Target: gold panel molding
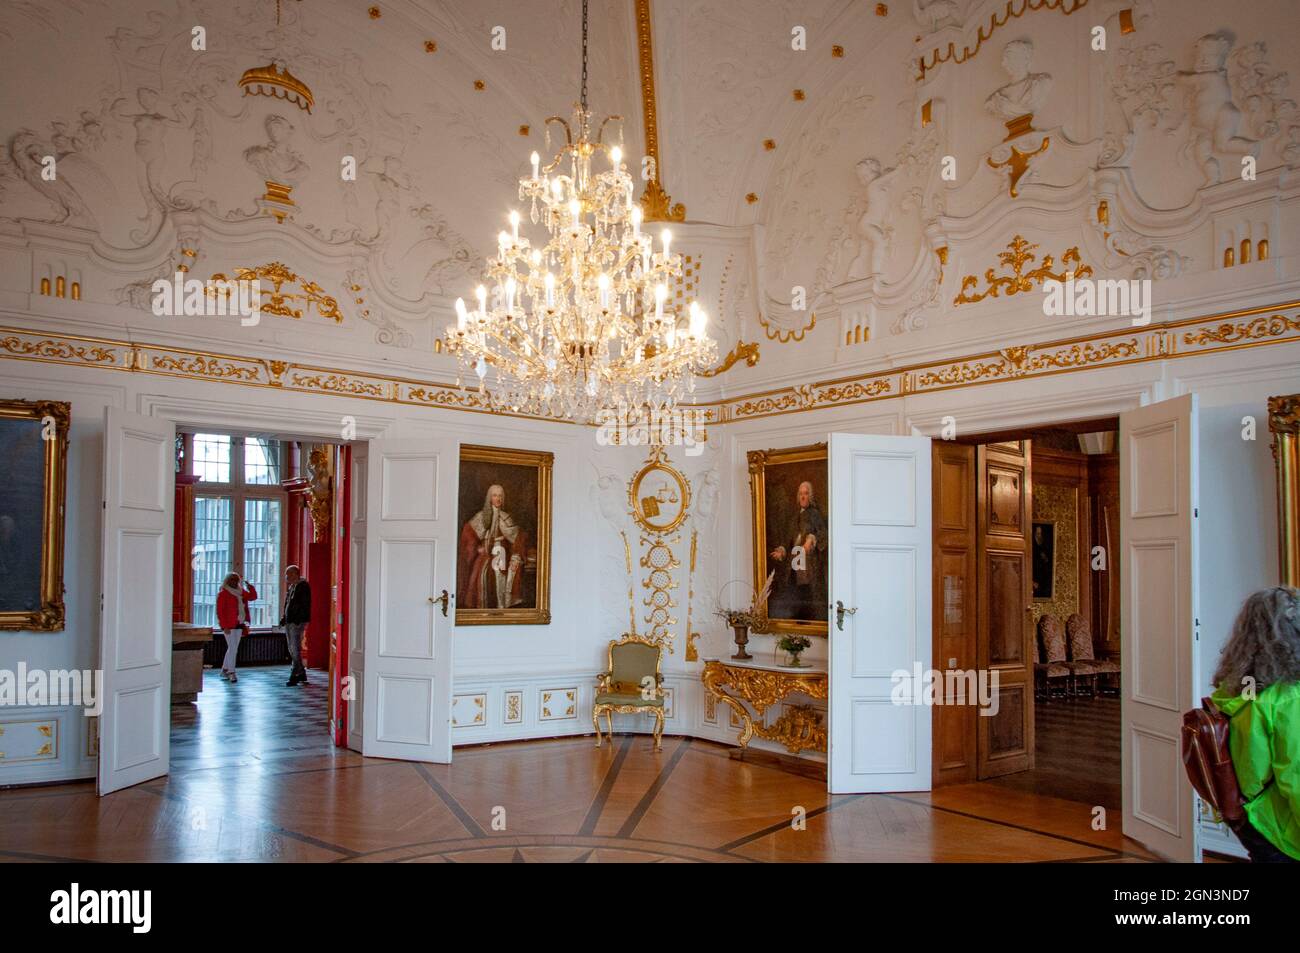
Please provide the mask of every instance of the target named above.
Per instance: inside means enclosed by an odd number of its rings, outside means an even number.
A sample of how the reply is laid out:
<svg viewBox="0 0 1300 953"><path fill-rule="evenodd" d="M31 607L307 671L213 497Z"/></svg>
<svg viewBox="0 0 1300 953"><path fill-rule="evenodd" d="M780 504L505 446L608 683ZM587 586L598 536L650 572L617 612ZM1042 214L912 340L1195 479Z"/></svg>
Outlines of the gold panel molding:
<svg viewBox="0 0 1300 953"><path fill-rule="evenodd" d="M686 209L682 203L674 203L664 187L657 126L657 108L653 48L653 28L651 16L651 0L634 0L639 64L639 77L641 89L646 154L652 158L654 177L648 183L640 200L646 221L685 221Z"/></svg>

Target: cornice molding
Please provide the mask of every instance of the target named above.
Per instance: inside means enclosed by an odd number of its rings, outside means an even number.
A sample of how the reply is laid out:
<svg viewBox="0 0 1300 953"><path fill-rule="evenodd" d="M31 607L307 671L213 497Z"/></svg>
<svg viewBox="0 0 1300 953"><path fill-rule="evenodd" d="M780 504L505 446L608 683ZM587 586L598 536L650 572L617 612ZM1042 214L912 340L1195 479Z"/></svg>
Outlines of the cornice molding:
<svg viewBox="0 0 1300 953"><path fill-rule="evenodd" d="M705 424L717 425L999 383L1223 352L1266 345L1300 342L1300 300L1273 305L1138 327L1123 327L1082 336L1007 346L1002 349L735 396L724 400L681 406L698 410ZM332 395L570 424L562 419L518 414L496 414L482 395L472 388L312 364L70 334L0 326L0 358L95 368L274 389L314 395Z"/></svg>

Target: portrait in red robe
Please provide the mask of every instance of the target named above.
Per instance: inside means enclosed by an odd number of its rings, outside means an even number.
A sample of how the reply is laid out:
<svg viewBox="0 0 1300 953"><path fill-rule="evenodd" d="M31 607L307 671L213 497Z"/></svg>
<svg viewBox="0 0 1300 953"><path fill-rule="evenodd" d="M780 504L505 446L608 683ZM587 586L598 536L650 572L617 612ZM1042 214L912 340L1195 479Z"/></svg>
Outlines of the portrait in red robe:
<svg viewBox="0 0 1300 953"><path fill-rule="evenodd" d="M457 604L464 609L514 608L523 602L523 580L528 541L527 534L505 509L505 494L502 485L494 484L488 489L482 510L464 524L460 539Z"/></svg>

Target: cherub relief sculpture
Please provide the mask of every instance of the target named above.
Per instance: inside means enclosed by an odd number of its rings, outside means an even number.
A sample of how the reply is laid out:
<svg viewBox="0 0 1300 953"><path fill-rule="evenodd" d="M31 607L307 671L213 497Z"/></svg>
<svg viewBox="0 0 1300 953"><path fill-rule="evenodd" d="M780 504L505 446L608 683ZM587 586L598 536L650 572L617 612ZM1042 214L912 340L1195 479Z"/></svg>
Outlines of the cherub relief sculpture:
<svg viewBox="0 0 1300 953"><path fill-rule="evenodd" d="M850 215L857 214L851 235L846 238L846 253L843 257L848 263L840 280L849 281L883 273L892 231L888 224L888 219L893 180L897 167L882 171L880 163L876 158L865 158L856 163L855 172L858 181L865 191L865 207L859 202L850 208Z"/></svg>
<svg viewBox="0 0 1300 953"><path fill-rule="evenodd" d="M1030 116L1040 110L1049 95L1053 81L1051 74L1030 72L1034 49L1031 41L1026 38L1009 42L1003 50L1002 65L1010 78L1009 82L998 88L986 99L985 106L989 112L1007 122ZM1030 131L1026 121L1023 131Z"/></svg>
<svg viewBox="0 0 1300 953"><path fill-rule="evenodd" d="M1188 147L1209 184L1221 182L1223 172L1219 159L1224 156L1258 156L1259 142L1238 134L1244 116L1234 103L1226 63L1234 41L1229 34L1222 32L1203 36L1195 44L1193 70L1179 72L1179 78L1189 97L1190 126Z"/></svg>

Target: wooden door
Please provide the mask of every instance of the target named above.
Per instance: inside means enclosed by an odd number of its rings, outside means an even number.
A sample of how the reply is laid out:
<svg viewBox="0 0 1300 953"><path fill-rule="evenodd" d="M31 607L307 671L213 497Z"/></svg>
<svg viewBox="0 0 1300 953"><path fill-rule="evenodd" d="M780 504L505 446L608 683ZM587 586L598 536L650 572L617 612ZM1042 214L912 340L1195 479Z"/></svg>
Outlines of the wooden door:
<svg viewBox="0 0 1300 953"><path fill-rule="evenodd" d="M933 573L933 669L938 672L949 670L972 670L977 667L976 488L976 446L936 440L932 445ZM956 699L945 698L946 704L935 707L933 722L933 776L935 785L973 781L977 779L977 715L973 707L949 704Z"/></svg>
<svg viewBox="0 0 1300 953"><path fill-rule="evenodd" d="M1031 649L1034 636L1031 609L1031 545L1032 493L1028 440L981 445L976 451L977 488L978 668L991 678L995 671L999 679L996 714L978 713L975 718L978 741L978 778L985 779L1030 769L1034 763L1033 654Z"/></svg>

